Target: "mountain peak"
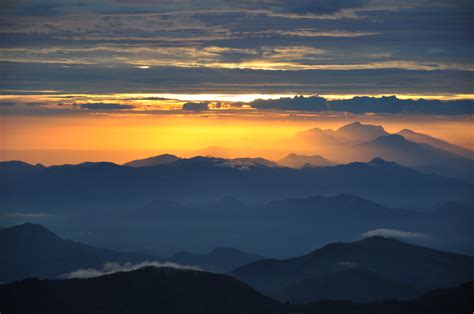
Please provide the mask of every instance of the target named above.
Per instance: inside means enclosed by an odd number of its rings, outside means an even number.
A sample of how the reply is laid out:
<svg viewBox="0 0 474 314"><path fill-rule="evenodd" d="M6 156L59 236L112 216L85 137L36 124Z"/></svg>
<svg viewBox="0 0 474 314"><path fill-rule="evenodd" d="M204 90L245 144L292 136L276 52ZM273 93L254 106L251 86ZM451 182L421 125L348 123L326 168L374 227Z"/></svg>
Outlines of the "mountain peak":
<svg viewBox="0 0 474 314"><path fill-rule="evenodd" d="M39 224L27 223L22 224L2 229L2 231L7 232L13 234L19 234L23 236L30 237L37 239L41 238L42 239L46 238L55 239L59 239L59 237L51 231L45 227Z"/></svg>
<svg viewBox="0 0 474 314"><path fill-rule="evenodd" d="M381 125L377 125L363 124L357 121L352 123L345 125L339 128L336 132L338 135L351 141L369 141L381 136L388 135L388 134Z"/></svg>
<svg viewBox="0 0 474 314"><path fill-rule="evenodd" d="M162 154L160 155L159 155L143 159L131 161L124 164L125 166L136 167L156 166L161 165L169 164L174 162L180 159L180 158L174 155L170 154Z"/></svg>
<svg viewBox="0 0 474 314"><path fill-rule="evenodd" d="M369 162L370 164L379 165L387 164L389 162L387 162L383 159L379 157L376 157L374 158Z"/></svg>

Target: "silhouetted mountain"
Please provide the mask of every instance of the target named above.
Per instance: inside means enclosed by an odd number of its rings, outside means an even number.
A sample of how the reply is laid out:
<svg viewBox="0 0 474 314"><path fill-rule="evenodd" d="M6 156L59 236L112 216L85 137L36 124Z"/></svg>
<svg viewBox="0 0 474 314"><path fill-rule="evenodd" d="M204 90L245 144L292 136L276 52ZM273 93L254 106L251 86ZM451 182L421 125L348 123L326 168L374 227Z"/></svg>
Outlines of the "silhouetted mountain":
<svg viewBox="0 0 474 314"><path fill-rule="evenodd" d="M5 313L153 313L247 313L285 313L285 307L273 300L262 295L249 286L230 276L199 271L168 268L156 268L149 267L130 272L122 272L89 279L49 280L28 279L23 281L0 285L0 306Z"/></svg>
<svg viewBox="0 0 474 314"><path fill-rule="evenodd" d="M300 147L305 153L310 152L321 154L330 159L339 162L364 161L379 157L405 165L419 167L421 171L452 177L470 180L474 174L473 152L430 136L404 129L397 134L389 134L380 126L360 124L358 121L344 126L335 131L331 130L323 130L316 128L296 134L293 139L296 147Z"/></svg>
<svg viewBox="0 0 474 314"><path fill-rule="evenodd" d="M307 167L302 169L272 168L252 163L218 158L196 157L188 159L181 159L171 164L151 167L135 167L122 166L110 163L89 163L48 167L37 173L24 178L20 176L2 178L3 189L0 189L1 208L13 207L18 202L22 202L22 211L28 210L29 206L38 210L65 209L77 208L83 211L88 207L123 206L132 204L143 205L157 199L179 199L183 201L196 201L213 199L230 195L248 202L263 201L279 198L298 197L319 194L352 193L381 203L402 206L420 206L429 207L441 202L452 201L460 201L469 202L472 185L462 181L426 174L393 163L353 163L331 167Z"/></svg>
<svg viewBox="0 0 474 314"><path fill-rule="evenodd" d="M102 267L104 263L109 262L125 263L126 262L138 262L157 259L149 255L129 253L122 253L110 250L98 248L67 240L63 240L41 225L31 224L26 224L0 229L0 247L2 251L0 258L0 282L10 281L30 277L54 278L62 274L76 270L80 268Z"/></svg>
<svg viewBox="0 0 474 314"><path fill-rule="evenodd" d="M396 133L402 136L406 139L418 143L424 143L443 150L451 152L469 159L474 159L474 153L473 151L457 145L452 144L440 139L435 138L431 136L413 131L408 129L404 129Z"/></svg>
<svg viewBox="0 0 474 314"><path fill-rule="evenodd" d="M347 297L353 297L359 300L370 299L375 288L367 289L367 295L355 293L363 283L353 278L354 274L350 272L335 274L351 267L361 267L371 271L363 275L375 285L378 281L382 285L380 292L384 291L397 294L376 295L381 298L400 297L400 285L406 285L419 290L427 290L444 287L450 287L474 279L474 257L444 252L401 242L394 239L379 237L371 237L362 240L348 243L331 243L304 256L283 260L275 260L269 259L255 262L232 271L236 277L248 283L257 289L267 294L276 294L281 298L292 298L304 287L311 287L315 289L311 295L317 298L324 294L324 282L332 282L331 290L340 293L347 293ZM345 274L350 277L346 280L339 278L327 281L327 278L343 276ZM397 287L388 283L398 283ZM290 295L282 295L286 290ZM311 296L307 292L305 300ZM360 272L355 276L361 276Z"/></svg>
<svg viewBox="0 0 474 314"><path fill-rule="evenodd" d="M186 252L178 252L168 260L178 264L185 265L195 265L200 267L205 270L213 272L222 273L229 272L236 268L250 263L255 261L264 259L263 257L255 254L252 254L231 248L218 247L206 254L197 254Z"/></svg>
<svg viewBox="0 0 474 314"><path fill-rule="evenodd" d="M160 155L144 159L131 161L124 164L124 166L137 167L155 166L169 164L174 162L180 159L180 158L174 155L168 154L164 154Z"/></svg>
<svg viewBox="0 0 474 314"><path fill-rule="evenodd" d="M3 162L0 162L0 177L5 178L11 177L12 178L25 178L23 177L36 174L44 170L46 167L40 164L35 165L31 165L27 163L20 161L7 161Z"/></svg>
<svg viewBox="0 0 474 314"><path fill-rule="evenodd" d="M282 159L278 161L278 165L279 164L286 167L295 168L301 168L307 166L313 166L322 167L331 166L335 164L319 155L310 156L304 155L299 155L291 153Z"/></svg>

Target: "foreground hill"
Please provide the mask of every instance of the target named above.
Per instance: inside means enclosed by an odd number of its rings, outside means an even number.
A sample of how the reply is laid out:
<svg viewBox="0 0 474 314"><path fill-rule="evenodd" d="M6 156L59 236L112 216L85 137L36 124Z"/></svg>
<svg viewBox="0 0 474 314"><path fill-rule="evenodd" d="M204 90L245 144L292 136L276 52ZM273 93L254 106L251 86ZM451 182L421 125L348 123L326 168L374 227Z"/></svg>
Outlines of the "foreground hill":
<svg viewBox="0 0 474 314"><path fill-rule="evenodd" d="M166 313L281 313L280 304L262 295L249 286L230 276L190 270L180 270L172 268L154 268L148 267L132 272L122 272L89 279L51 280L43 280L31 279L0 286L0 306L5 313Z"/></svg>
<svg viewBox="0 0 474 314"><path fill-rule="evenodd" d="M230 276L214 274L199 271L149 267L130 272L116 273L95 278L86 279L48 280L28 279L23 281L0 285L0 306L5 313L56 313L60 314L99 313L121 313L125 314L148 313L198 313L215 314L219 313L260 314L266 313L279 314L314 314L321 313L344 314L398 314L402 313L431 314L471 314L474 304L474 284L469 283L453 289L436 290L414 300L408 301L391 300L378 303L361 304L344 301L324 301L302 305L282 304L262 295L247 285Z"/></svg>
<svg viewBox="0 0 474 314"><path fill-rule="evenodd" d="M0 247L2 251L0 255L0 282L10 281L30 277L54 278L66 273L74 271L80 268L100 268L107 262L125 263L128 262L141 262L149 260L157 260L153 256L141 254L127 253L123 253L110 250L93 247L80 243L61 239L43 226L28 223L26 224L0 229Z"/></svg>
<svg viewBox="0 0 474 314"><path fill-rule="evenodd" d="M267 294L276 296L283 300L299 301L318 300L322 298L328 298L327 291L332 291L338 298L357 301L379 299L395 297L413 297L420 291L438 288L455 286L467 281L474 279L474 257L444 252L408 244L392 239L380 237L371 237L359 241L347 243L335 243L329 244L304 256L283 260L275 260L269 259L255 262L232 271L236 277L248 283L257 289ZM360 289L363 282L368 282L365 291ZM404 290L401 286L408 286Z"/></svg>

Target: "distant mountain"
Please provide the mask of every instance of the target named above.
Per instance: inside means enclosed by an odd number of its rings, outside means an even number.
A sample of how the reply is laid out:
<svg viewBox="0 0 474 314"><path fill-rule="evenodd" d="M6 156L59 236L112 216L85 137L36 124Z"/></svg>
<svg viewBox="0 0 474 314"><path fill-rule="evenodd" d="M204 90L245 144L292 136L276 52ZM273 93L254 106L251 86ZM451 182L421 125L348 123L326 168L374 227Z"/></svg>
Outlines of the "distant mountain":
<svg viewBox="0 0 474 314"><path fill-rule="evenodd" d="M230 276L191 270L146 267L132 272L121 272L89 279L47 280L31 279L0 285L0 306L5 313L68 313L72 314L89 313L93 314L104 313L121 313L125 314L146 313L195 313L218 314L224 313L235 314L314 314L322 313L343 314L396 314L405 313L428 314L458 314L471 313L474 303L474 283L467 283L455 288L434 290L414 300L402 301L394 299L365 304L346 301L321 301L300 305L279 303L259 293L247 285Z"/></svg>
<svg viewBox="0 0 474 314"><path fill-rule="evenodd" d="M122 253L110 250L98 248L67 240L63 240L41 225L31 224L26 224L0 229L0 246L2 253L0 256L0 282L4 282L31 277L54 278L62 274L74 271L80 268L90 268L92 267L101 268L105 262L115 262L119 263L132 262L140 262L148 260L157 260L153 256L130 253Z"/></svg>
<svg viewBox="0 0 474 314"><path fill-rule="evenodd" d="M419 169L425 172L434 173L445 176L467 179L474 177L474 152L430 136L405 129L396 134L391 134L385 131L382 126L368 125L355 122L334 130L323 130L316 128L297 133L293 138L294 146L307 153L312 152L320 154L339 163L355 161L366 161L376 157L380 157L386 160L390 160L404 165L421 167Z"/></svg>
<svg viewBox="0 0 474 314"><path fill-rule="evenodd" d="M279 164L286 167L295 168L301 168L307 166L325 167L334 165L334 163L326 159L319 155L307 156L309 155L299 155L291 153L282 159L278 161L278 165Z"/></svg>
<svg viewBox="0 0 474 314"><path fill-rule="evenodd" d="M168 154L163 154L161 155L160 155L144 159L131 161L124 164L124 166L137 167L144 167L153 166L164 165L172 163L180 159L180 158L174 155Z"/></svg>
<svg viewBox="0 0 474 314"><path fill-rule="evenodd" d="M200 267L205 270L218 273L223 273L231 271L236 268L250 263L255 261L265 259L261 256L245 252L232 248L218 247L206 254L197 254L186 252L178 252L168 260L178 264L185 265L195 265Z"/></svg>
<svg viewBox="0 0 474 314"><path fill-rule="evenodd" d="M379 137L371 141L359 144L353 147L360 159L370 159L378 156L387 160L393 160L406 165L446 165L457 168L462 167L466 170L472 169L474 165L474 161L464 158L452 153L432 146L424 143L417 143L407 140L402 136L397 134L393 134Z"/></svg>
<svg viewBox="0 0 474 314"><path fill-rule="evenodd" d="M249 286L230 276L199 271L168 268L153 268L149 267L130 272L121 272L90 279L48 280L29 279L0 286L0 308L7 313L131 313L201 313L216 314L227 313L231 314L260 313L286 313L286 308L275 301L262 295Z"/></svg>
<svg viewBox="0 0 474 314"><path fill-rule="evenodd" d="M474 151L465 148L457 145L452 144L440 139L424 134L420 133L408 129L404 129L396 133L402 136L406 139L418 143L424 143L440 149L454 153L465 158L474 159Z"/></svg>
<svg viewBox="0 0 474 314"><path fill-rule="evenodd" d="M326 297L325 290L330 288L337 295L344 295L350 300L367 300L375 297L380 298L401 297L402 286L410 286L406 290L408 296L410 292L426 290L443 287L450 287L474 279L474 257L444 252L404 243L394 239L379 237L371 237L362 240L348 243L335 243L329 244L304 256L283 260L261 260L239 268L232 272L236 277L248 283L257 289L269 295L275 295L282 299L290 299L298 296L302 293L304 302L310 299L317 300ZM370 281L365 295L360 289L363 284L357 278ZM341 271L356 267L360 267L369 271L345 272ZM375 286L380 284L380 294L374 294ZM307 292L305 288L312 289Z"/></svg>

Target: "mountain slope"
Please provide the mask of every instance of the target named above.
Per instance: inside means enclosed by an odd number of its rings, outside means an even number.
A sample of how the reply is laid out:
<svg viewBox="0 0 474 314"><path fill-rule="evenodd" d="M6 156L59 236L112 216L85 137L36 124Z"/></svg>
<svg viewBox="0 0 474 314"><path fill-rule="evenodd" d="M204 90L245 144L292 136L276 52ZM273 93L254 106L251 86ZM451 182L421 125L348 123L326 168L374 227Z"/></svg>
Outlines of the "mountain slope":
<svg viewBox="0 0 474 314"><path fill-rule="evenodd" d="M404 129L396 133L402 136L406 139L418 143L424 143L440 149L454 153L458 155L466 158L473 159L474 157L474 153L473 151L457 145L452 144L440 139L424 134L416 132L412 130Z"/></svg>
<svg viewBox="0 0 474 314"><path fill-rule="evenodd" d="M336 272L327 273L305 279L295 284L292 284L280 290L271 293L272 296L283 301L289 301L297 303L304 303L313 301L328 300L349 300L355 302L364 302L379 301L388 298L407 299L412 298L421 293L421 291L410 286L388 280L369 270L357 266L352 268L348 266L349 269Z"/></svg>
<svg viewBox="0 0 474 314"><path fill-rule="evenodd" d="M62 274L76 270L80 268L90 268L92 267L101 268L105 262L115 262L119 263L132 262L139 262L149 260L157 260L153 256L129 253L122 253L110 250L92 247L81 243L61 239L43 226L28 223L26 224L0 229L0 247L2 250L0 257L0 282L15 280L31 277L54 278Z"/></svg>
<svg viewBox="0 0 474 314"><path fill-rule="evenodd" d="M394 239L379 237L372 237L358 241L346 243L335 243L329 244L304 256L283 260L268 260L258 261L236 269L233 273L236 277L248 283L263 292L270 293L290 287L307 279L344 270L349 265L362 267L375 273L382 278L389 281L411 286L420 289L430 289L453 286L474 279L474 257L467 256L444 252L404 243ZM342 286L345 280L340 280Z"/></svg>
<svg viewBox="0 0 474 314"><path fill-rule="evenodd" d="M464 167L467 171L473 165L473 161L459 156L424 143L417 143L407 140L403 136L396 134L379 137L371 141L356 145L354 148L360 158L367 159L373 158L377 156L388 160L393 160L406 165L445 165L453 167Z"/></svg>

